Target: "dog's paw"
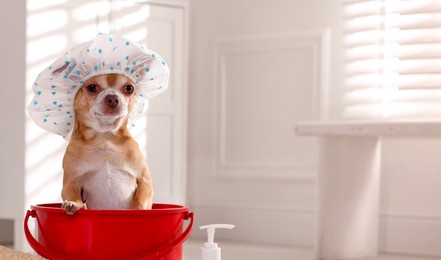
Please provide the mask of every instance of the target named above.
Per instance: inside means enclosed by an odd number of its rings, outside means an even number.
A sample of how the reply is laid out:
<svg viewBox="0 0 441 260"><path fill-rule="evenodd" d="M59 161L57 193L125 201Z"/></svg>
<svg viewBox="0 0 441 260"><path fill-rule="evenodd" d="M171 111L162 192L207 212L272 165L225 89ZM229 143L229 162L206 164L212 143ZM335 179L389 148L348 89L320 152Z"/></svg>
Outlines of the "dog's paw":
<svg viewBox="0 0 441 260"><path fill-rule="evenodd" d="M87 209L87 208L85 203L81 203L81 204L76 202L70 201L65 200L62 204L62 209L66 211L67 214L72 215L77 211L82 208Z"/></svg>

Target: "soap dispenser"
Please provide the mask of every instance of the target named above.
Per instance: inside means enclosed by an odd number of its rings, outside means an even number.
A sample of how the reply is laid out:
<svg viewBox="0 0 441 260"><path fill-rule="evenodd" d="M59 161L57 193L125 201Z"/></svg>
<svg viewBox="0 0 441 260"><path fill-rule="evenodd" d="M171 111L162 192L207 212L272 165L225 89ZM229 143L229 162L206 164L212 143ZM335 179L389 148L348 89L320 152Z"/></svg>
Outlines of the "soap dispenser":
<svg viewBox="0 0 441 260"><path fill-rule="evenodd" d="M221 260L221 248L217 246L217 243L214 243L214 238L215 230L216 228L233 229L235 225L225 224L210 224L212 225L208 225L200 226L200 229L206 229L208 238L207 242L201 247L201 253L200 260Z"/></svg>

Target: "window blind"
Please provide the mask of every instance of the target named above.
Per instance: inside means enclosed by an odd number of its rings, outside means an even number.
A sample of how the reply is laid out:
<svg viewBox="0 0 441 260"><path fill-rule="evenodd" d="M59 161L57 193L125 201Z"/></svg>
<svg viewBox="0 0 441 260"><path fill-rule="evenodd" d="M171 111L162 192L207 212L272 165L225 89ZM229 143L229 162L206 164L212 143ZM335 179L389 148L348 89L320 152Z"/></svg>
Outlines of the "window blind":
<svg viewBox="0 0 441 260"><path fill-rule="evenodd" d="M441 117L441 0L342 0L344 20L343 27L344 66L343 73L344 101L344 109L343 113L345 118L422 118Z"/></svg>

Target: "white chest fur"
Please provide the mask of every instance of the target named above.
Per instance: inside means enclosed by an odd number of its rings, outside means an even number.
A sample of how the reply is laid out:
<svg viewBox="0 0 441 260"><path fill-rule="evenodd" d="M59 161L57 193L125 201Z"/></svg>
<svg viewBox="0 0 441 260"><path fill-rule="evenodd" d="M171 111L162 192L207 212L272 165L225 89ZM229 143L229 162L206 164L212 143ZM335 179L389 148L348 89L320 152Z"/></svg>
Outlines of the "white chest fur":
<svg viewBox="0 0 441 260"><path fill-rule="evenodd" d="M136 182L137 174L134 169L127 164L119 161L111 160L112 156L103 158L102 156L96 156L96 154L89 159L77 166L77 179L81 187L81 195L83 200L89 209L128 209L137 186Z"/></svg>

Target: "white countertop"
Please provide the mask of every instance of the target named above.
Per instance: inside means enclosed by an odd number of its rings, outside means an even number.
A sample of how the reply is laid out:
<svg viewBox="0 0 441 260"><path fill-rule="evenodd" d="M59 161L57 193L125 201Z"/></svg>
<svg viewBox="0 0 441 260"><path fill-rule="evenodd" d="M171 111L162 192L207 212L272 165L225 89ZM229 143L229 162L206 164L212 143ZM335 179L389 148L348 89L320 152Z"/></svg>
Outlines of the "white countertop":
<svg viewBox="0 0 441 260"><path fill-rule="evenodd" d="M322 121L300 122L295 126L295 132L297 135L316 136L437 136L437 135L441 136L441 119L437 119L435 120L410 120L406 121L402 120L366 121Z"/></svg>

